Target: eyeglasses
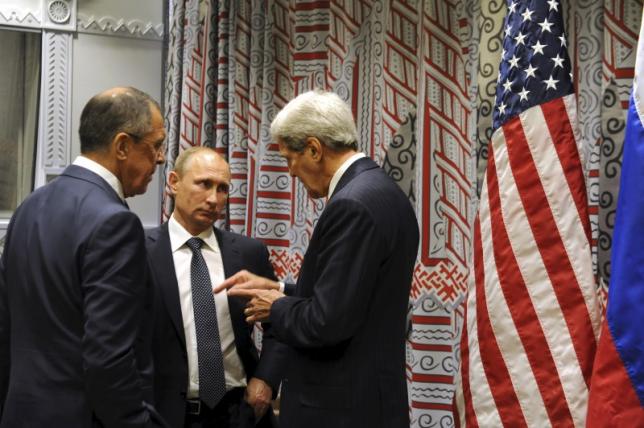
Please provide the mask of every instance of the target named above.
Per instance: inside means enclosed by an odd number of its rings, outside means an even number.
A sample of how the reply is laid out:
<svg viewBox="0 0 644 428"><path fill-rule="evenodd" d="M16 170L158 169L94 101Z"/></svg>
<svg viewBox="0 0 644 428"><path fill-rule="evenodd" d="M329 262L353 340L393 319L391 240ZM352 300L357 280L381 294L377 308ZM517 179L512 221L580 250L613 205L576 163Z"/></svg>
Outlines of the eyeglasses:
<svg viewBox="0 0 644 428"><path fill-rule="evenodd" d="M144 141L148 147L149 147L154 151L156 156L162 153L165 154L167 147L165 140L155 143L149 143L145 136L141 136L128 132L124 132L133 139L139 141Z"/></svg>

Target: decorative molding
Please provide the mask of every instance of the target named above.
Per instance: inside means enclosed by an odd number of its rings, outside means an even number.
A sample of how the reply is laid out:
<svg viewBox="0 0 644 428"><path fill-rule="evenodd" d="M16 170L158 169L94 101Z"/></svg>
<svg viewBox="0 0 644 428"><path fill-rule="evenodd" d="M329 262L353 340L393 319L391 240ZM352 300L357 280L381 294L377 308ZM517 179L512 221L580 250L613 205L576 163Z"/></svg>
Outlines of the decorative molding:
<svg viewBox="0 0 644 428"><path fill-rule="evenodd" d="M47 9L48 15L49 20L57 24L66 24L70 19L72 13L71 8L69 1L65 0L50 0L47 5Z"/></svg>
<svg viewBox="0 0 644 428"><path fill-rule="evenodd" d="M80 33L89 33L98 34L155 40L163 40L164 28L163 23L144 22L138 19L132 19L128 20L121 18L115 18L111 16L105 16L97 17L93 15L87 15L82 13L78 13L77 24L77 31Z"/></svg>
<svg viewBox="0 0 644 428"><path fill-rule="evenodd" d="M0 25L14 26L32 28L40 28L42 23L40 11L39 10L23 9L18 10L18 9L3 7L0 6Z"/></svg>
<svg viewBox="0 0 644 428"><path fill-rule="evenodd" d="M38 137L38 148L36 166L35 188L43 185L53 176L59 175L70 162L71 144L71 117L72 33L67 33L43 31L43 51L41 68L42 72L40 106L40 121Z"/></svg>
<svg viewBox="0 0 644 428"><path fill-rule="evenodd" d="M0 25L31 29L53 29L61 31L75 31L77 0L41 0L25 1L20 6L12 5L3 5L0 0Z"/></svg>
<svg viewBox="0 0 644 428"><path fill-rule="evenodd" d="M43 9L43 28L61 31L76 31L77 0L41 0Z"/></svg>

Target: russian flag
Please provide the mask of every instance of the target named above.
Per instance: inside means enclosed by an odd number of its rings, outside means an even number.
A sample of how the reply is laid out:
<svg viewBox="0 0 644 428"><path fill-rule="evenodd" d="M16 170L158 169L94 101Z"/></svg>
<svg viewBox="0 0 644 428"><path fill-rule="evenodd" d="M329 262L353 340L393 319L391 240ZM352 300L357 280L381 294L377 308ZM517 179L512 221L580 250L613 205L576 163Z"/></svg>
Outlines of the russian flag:
<svg viewBox="0 0 644 428"><path fill-rule="evenodd" d="M621 177L611 258L611 277L609 287L607 312L602 329L593 369L588 408L587 427L644 427L644 119L644 18L640 33L633 86L627 118Z"/></svg>

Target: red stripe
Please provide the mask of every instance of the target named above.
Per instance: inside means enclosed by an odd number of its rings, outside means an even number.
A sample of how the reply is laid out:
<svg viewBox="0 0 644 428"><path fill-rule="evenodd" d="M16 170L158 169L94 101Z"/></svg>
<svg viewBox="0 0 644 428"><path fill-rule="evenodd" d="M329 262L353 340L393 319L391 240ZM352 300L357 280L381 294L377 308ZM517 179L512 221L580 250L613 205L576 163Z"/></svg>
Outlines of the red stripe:
<svg viewBox="0 0 644 428"><path fill-rule="evenodd" d="M416 382L432 383L436 383L453 384L453 376L439 375L431 375L416 373L412 373L412 380Z"/></svg>
<svg viewBox="0 0 644 428"><path fill-rule="evenodd" d="M268 239L262 238L261 240L268 246L288 247L290 243L289 240L272 239Z"/></svg>
<svg viewBox="0 0 644 428"><path fill-rule="evenodd" d="M293 59L297 61L298 60L306 60L323 59L327 59L328 52L324 51L320 51L322 52L307 52L297 53L293 54Z"/></svg>
<svg viewBox="0 0 644 428"><path fill-rule="evenodd" d="M476 295L477 340L479 344L481 360L488 383L501 420L504 426L511 427L523 427L527 426L510 374L497 341L491 323L486 300L484 260L482 244L480 219L477 217L474 230L474 248ZM494 255L497 259L497 270L500 261L497 253L499 245L503 250L507 259L514 258L511 248L505 241L499 241L494 232L505 233L505 228L495 225L500 215L500 206L495 166L492 149L490 144L488 159L487 173L489 205L492 224L492 231L494 243ZM499 279L502 283L502 278L499 272Z"/></svg>
<svg viewBox="0 0 644 428"><path fill-rule="evenodd" d="M584 176L580 158L577 147L573 130L562 97L540 105L542 110L555 148L565 175L587 238L590 243L591 236L591 228L587 210L587 195Z"/></svg>
<svg viewBox="0 0 644 428"><path fill-rule="evenodd" d="M267 165L263 165L259 168L264 172L288 172L288 168L289 167L285 166Z"/></svg>
<svg viewBox="0 0 644 428"><path fill-rule="evenodd" d="M604 320L600 337L594 369L588 404L587 428L626 427L644 427L644 409L641 405L622 361L615 347L612 335Z"/></svg>
<svg viewBox="0 0 644 428"><path fill-rule="evenodd" d="M514 174L518 190L535 240L571 336L574 349L587 386L589 385L592 372L592 364L596 349L595 337L586 303L576 278L569 258L555 221L537 171L520 120L517 118L508 122L502 127L507 139L509 161Z"/></svg>
<svg viewBox="0 0 644 428"><path fill-rule="evenodd" d="M467 300L465 303L464 323L462 328L461 341L461 379L463 394L463 399L465 407L464 412L464 416L467 427L478 428L478 423L473 406L472 396L469 381L469 354L468 331L468 323ZM479 220L477 215L475 222L475 231L479 226L478 224ZM458 412L454 412L454 417L458 416ZM455 424L455 426L460 426L460 424Z"/></svg>
<svg viewBox="0 0 644 428"><path fill-rule="evenodd" d="M451 317L430 316L426 316L414 315L412 318L412 322L416 324L451 325Z"/></svg>
<svg viewBox="0 0 644 428"><path fill-rule="evenodd" d="M292 197L291 196L290 192L285 192L265 191L259 191L257 192L257 196L258 198L279 199L289 199Z"/></svg>
<svg viewBox="0 0 644 428"><path fill-rule="evenodd" d="M423 351L447 352L452 352L453 348L452 346L448 345L439 345L423 344L412 342L411 345L413 349Z"/></svg>
<svg viewBox="0 0 644 428"><path fill-rule="evenodd" d="M290 215L286 214L272 213L259 212L256 214L256 218L272 219L285 220L290 220Z"/></svg>
<svg viewBox="0 0 644 428"><path fill-rule="evenodd" d="M307 32L328 31L329 29L329 24L316 24L314 25L308 25L296 26L295 29L296 33Z"/></svg>
<svg viewBox="0 0 644 428"><path fill-rule="evenodd" d="M254 210L254 204L250 203L247 207L246 218L247 221L246 226L246 232L247 236L253 236L255 230L254 228L255 226L253 218ZM251 164L249 170L250 173L248 187L248 195L253 195L255 191L255 159L252 157L250 157L250 162Z"/></svg>
<svg viewBox="0 0 644 428"><path fill-rule="evenodd" d="M447 411L451 411L453 407L452 406L451 404L447 404L433 403L424 402L412 401L412 408L421 409L442 410Z"/></svg>

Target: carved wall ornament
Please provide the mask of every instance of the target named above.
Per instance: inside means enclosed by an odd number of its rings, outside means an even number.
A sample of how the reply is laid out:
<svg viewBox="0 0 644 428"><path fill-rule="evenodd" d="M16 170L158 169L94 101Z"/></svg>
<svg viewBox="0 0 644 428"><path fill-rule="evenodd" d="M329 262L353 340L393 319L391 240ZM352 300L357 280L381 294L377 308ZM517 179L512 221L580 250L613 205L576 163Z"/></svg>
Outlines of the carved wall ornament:
<svg viewBox="0 0 644 428"><path fill-rule="evenodd" d="M48 3L47 10L49 18L51 21L57 24L64 24L68 22L70 18L71 14L71 8L68 0L53 0Z"/></svg>
<svg viewBox="0 0 644 428"><path fill-rule="evenodd" d="M96 33L110 35L117 35L127 37L140 38L154 40L163 40L163 23L144 22L138 19L129 19L117 18L110 16L97 16L78 13L77 26L77 32Z"/></svg>

